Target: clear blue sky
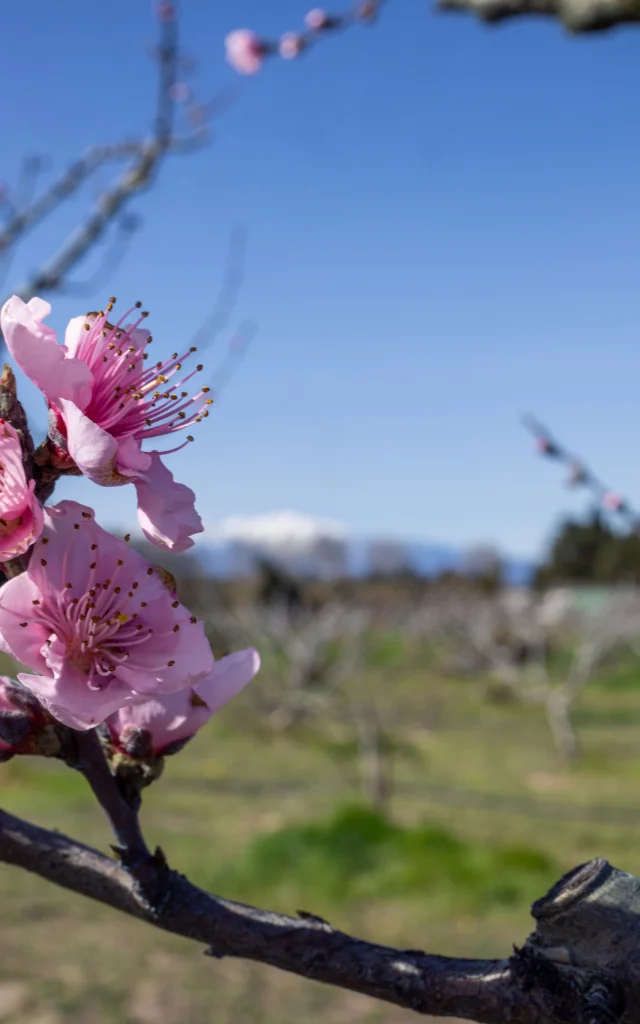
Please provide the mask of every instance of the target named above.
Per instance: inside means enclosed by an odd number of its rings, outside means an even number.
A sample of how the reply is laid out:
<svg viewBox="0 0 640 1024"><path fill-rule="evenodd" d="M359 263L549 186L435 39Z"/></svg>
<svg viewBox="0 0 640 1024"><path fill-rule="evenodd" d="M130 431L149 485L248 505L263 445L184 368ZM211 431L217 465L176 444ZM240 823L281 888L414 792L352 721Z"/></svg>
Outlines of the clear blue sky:
<svg viewBox="0 0 640 1024"><path fill-rule="evenodd" d="M121 302L141 298L151 311L154 338L169 353L189 338L213 304L233 224L245 224L249 240L248 264L237 316L255 317L260 329L248 355L194 444L169 462L176 476L197 489L204 519L289 508L342 521L353 530L463 543L492 540L516 554L537 553L558 513L585 505L562 488L559 470L535 458L517 417L533 410L629 497L639 500L640 236L639 29L628 29L593 38L571 39L552 22L528 20L488 29L467 17L432 13L426 2L391 0L378 26L334 37L298 62L271 61L259 77L241 80L224 62L223 39L229 29L246 26L272 35L301 25L305 0L182 0L184 46L201 61L194 85L203 98L233 87L233 105L218 119L211 148L166 164L157 187L135 203L145 223L116 276L89 300L53 296L55 327L114 292ZM14 0L3 7L3 135L1 176L11 182L24 152L47 153L59 169L91 143L127 137L149 121L155 74L146 54L156 31L147 0L88 4L82 0ZM11 269L10 282L51 252L80 210L74 206L55 217L21 249ZM130 488L103 491L73 480L58 493L93 502L104 522L126 521L135 506ZM76 275L82 279L95 265L95 256ZM45 418L30 392L28 407Z"/></svg>

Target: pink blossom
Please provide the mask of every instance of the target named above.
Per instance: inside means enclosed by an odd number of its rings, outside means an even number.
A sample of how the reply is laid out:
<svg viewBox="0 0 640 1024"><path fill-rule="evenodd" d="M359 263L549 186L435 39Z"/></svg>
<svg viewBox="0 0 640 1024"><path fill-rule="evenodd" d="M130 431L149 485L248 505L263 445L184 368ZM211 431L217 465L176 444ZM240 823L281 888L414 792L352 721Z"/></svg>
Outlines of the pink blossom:
<svg viewBox="0 0 640 1024"><path fill-rule="evenodd" d="M286 59L293 59L300 55L304 48L305 43L303 38L299 33L289 32L282 36L279 43L279 50L280 56Z"/></svg>
<svg viewBox="0 0 640 1024"><path fill-rule="evenodd" d="M552 455L557 453L555 447L549 440L549 439L543 436L539 436L535 438L535 445L537 450L542 454L547 454Z"/></svg>
<svg viewBox="0 0 640 1024"><path fill-rule="evenodd" d="M179 603L159 572L127 544L101 529L95 521L93 510L70 500L44 509L44 530L32 551L28 570L0 587L0 648L34 672L18 676L55 718L76 729L88 729L125 705L148 700L154 695L169 693L204 680L213 669L213 656L201 622Z"/></svg>
<svg viewBox="0 0 640 1024"><path fill-rule="evenodd" d="M304 19L307 27L313 31L320 31L328 27L329 27L331 20L327 12L320 8L315 8L308 12Z"/></svg>
<svg viewBox="0 0 640 1024"><path fill-rule="evenodd" d="M173 22L176 17L176 13L174 4L167 2L161 2L157 4L156 12L159 20L163 22Z"/></svg>
<svg viewBox="0 0 640 1024"><path fill-rule="evenodd" d="M249 75L257 73L263 65L266 51L265 44L255 32L245 29L241 29L229 33L225 40L226 58L233 68L240 73Z"/></svg>
<svg viewBox="0 0 640 1024"><path fill-rule="evenodd" d="M608 508L614 511L620 510L623 504L623 500L616 492L607 492L603 497L603 504Z"/></svg>
<svg viewBox="0 0 640 1024"><path fill-rule="evenodd" d="M34 494L35 482L32 480L27 483L22 458L22 448L16 430L9 424L0 418L0 562L4 562L26 551L41 533L43 526L43 517L41 508Z"/></svg>
<svg viewBox="0 0 640 1024"><path fill-rule="evenodd" d="M247 649L224 657L216 662L211 673L198 684L141 704L125 706L108 718L106 723L116 749L125 750L139 739L141 729L150 734L153 754L160 755L173 745L190 739L209 719L216 711L231 699L255 676L260 666L260 657L254 649Z"/></svg>
<svg viewBox="0 0 640 1024"><path fill-rule="evenodd" d="M64 346L57 342L55 332L40 322L50 313L50 305L37 298L26 304L15 296L6 303L0 315L0 325L12 357L48 399L50 414L50 437L60 463L78 466L82 473L102 486L116 486L139 481L145 494L158 474L153 455L165 455L184 447L190 439L168 451L155 453L142 451L142 442L180 431L208 416L209 387L202 387L192 396L182 389L203 367L199 365L183 375L182 366L196 351L195 347L145 368L151 336L139 326L146 315L141 313L133 324L124 324L132 309L113 326L102 312L72 319L67 327ZM150 540L172 550L181 552L193 545L192 534L202 532L202 524L194 508L195 495L166 473L152 507L158 521L150 518L148 501L146 513L140 513L141 524Z"/></svg>

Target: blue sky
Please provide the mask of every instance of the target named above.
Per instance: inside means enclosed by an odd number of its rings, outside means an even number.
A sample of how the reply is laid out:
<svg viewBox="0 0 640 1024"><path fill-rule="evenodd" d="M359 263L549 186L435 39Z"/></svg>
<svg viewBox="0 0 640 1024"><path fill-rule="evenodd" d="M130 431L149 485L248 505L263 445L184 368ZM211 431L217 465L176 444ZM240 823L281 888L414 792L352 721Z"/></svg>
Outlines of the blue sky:
<svg viewBox="0 0 640 1024"><path fill-rule="evenodd" d="M299 26L308 6L301 0L182 0L183 46L200 61L194 84L203 99L232 88L232 105L215 121L211 147L165 165L158 186L135 203L144 223L119 271L91 298L52 297L54 327L115 293L121 302L141 298L151 311L154 339L168 354L190 338L215 301L233 225L245 225L249 254L236 318L252 317L260 328L249 352L193 446L171 459L173 473L196 489L204 520L287 508L340 521L355 531L469 544L490 540L517 554L537 554L557 516L586 502L563 488L560 471L535 458L518 416L533 410L630 499L640 500L638 433L640 206L637 187L640 145L635 98L640 93L637 28L589 38L570 38L552 22L527 20L489 28L461 15L434 14L425 3L391 0L377 28L358 28L330 40L297 62L272 61L256 79L241 79L224 63L223 36L237 26L273 35ZM3 9L4 129L0 177L11 183L24 153L45 153L59 170L90 144L134 135L150 121L155 71L146 54L156 29L147 0L113 0L107 5L70 0L15 0ZM17 282L62 240L82 209L75 203L52 218L16 255L7 283ZM72 480L57 493L94 503L104 524L134 519L131 489L100 490ZM25 385L26 401L41 429L46 421L37 396ZM95 255L75 275L81 281L96 265ZM213 367L220 348L203 357Z"/></svg>

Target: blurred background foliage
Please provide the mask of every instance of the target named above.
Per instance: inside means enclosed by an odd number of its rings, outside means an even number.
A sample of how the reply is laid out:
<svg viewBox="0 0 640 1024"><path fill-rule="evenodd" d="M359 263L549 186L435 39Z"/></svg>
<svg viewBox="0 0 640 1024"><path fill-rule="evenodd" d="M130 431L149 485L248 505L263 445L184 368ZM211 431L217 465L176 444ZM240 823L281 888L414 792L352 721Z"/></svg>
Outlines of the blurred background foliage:
<svg viewBox="0 0 640 1024"><path fill-rule="evenodd" d="M640 698L640 603L630 587L516 589L469 576L426 581L397 577L328 581L297 579L272 564L237 582L201 578L187 559L178 572L181 596L205 619L217 654L249 641L260 647L264 665L259 677L178 755L168 758L163 778L144 794L143 823L150 842L162 844L172 864L195 882L225 896L288 912L303 910L376 941L458 955L504 956L529 933L529 904L569 867L600 853L630 871L640 871L633 838L640 825L638 805ZM267 1021L280 1024L294 1020L397 1022L406 1013L251 964L209 960L186 943L65 893L16 869L2 868L0 886L5 915L0 976L0 1020L46 1024ZM81 777L57 764L17 757L2 767L6 809L106 849L109 832ZM576 746L565 749L551 727L548 694L565 693L587 651L589 664L565 710ZM599 600L578 600L590 590ZM4 658L3 671L16 669Z"/></svg>

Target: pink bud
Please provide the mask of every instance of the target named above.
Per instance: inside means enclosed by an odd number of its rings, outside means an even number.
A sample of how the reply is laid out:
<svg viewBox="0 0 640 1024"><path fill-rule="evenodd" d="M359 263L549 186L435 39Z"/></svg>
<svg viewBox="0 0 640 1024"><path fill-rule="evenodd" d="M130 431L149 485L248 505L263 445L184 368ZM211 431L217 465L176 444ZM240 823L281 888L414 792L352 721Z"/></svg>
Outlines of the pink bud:
<svg viewBox="0 0 640 1024"><path fill-rule="evenodd" d="M357 9L357 16L363 20L372 20L378 12L378 3L374 0L366 0L360 4Z"/></svg>
<svg viewBox="0 0 640 1024"><path fill-rule="evenodd" d="M535 438L535 445L537 450L542 453L546 453L550 450L550 445L548 439L543 436L539 436Z"/></svg>
<svg viewBox="0 0 640 1024"><path fill-rule="evenodd" d="M189 86L184 82L176 82L171 86L170 93L171 99L177 103L187 102L189 99L191 94Z"/></svg>
<svg viewBox="0 0 640 1024"><path fill-rule="evenodd" d="M286 59L292 59L298 57L304 48L305 43L303 38L300 34L291 32L282 36L279 43L279 50L280 56Z"/></svg>
<svg viewBox="0 0 640 1024"><path fill-rule="evenodd" d="M614 511L619 510L623 504L623 500L616 492L607 492L603 497L603 504L608 508Z"/></svg>
<svg viewBox="0 0 640 1024"><path fill-rule="evenodd" d="M313 31L320 31L329 27L331 23L331 20L326 12L320 8L316 8L309 11L304 20L307 28Z"/></svg>
<svg viewBox="0 0 640 1024"><path fill-rule="evenodd" d="M240 73L249 75L257 73L263 65L266 48L263 42L255 32L245 29L241 29L229 33L225 40L226 58L233 68Z"/></svg>
<svg viewBox="0 0 640 1024"><path fill-rule="evenodd" d="M171 22L175 20L176 14L175 6L169 2L160 2L157 6L156 11L159 20L163 22Z"/></svg>

